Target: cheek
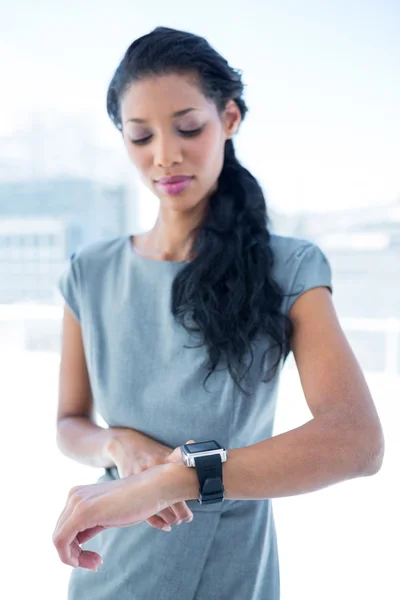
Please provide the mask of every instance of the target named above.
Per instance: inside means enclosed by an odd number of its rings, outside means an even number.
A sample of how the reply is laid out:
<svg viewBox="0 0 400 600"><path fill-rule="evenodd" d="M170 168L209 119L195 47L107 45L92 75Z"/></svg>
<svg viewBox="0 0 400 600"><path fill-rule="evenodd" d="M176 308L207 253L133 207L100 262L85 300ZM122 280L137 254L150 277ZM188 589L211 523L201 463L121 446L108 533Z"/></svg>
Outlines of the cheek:
<svg viewBox="0 0 400 600"><path fill-rule="evenodd" d="M190 150L191 163L208 170L215 170L216 164L219 164L220 160L219 160L221 152L220 142L216 135L212 132L204 135L193 146Z"/></svg>

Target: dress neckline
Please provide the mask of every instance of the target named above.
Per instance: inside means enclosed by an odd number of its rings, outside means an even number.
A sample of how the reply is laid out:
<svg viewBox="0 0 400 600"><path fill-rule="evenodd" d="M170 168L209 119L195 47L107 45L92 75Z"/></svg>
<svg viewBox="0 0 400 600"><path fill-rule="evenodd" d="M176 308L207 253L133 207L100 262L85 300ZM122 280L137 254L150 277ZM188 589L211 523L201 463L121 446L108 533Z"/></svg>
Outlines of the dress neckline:
<svg viewBox="0 0 400 600"><path fill-rule="evenodd" d="M162 260L150 258L143 255L138 252L135 248L132 243L131 234L127 235L127 243L129 248L130 254L132 258L147 264L176 265L182 265L187 264L191 261L185 260L187 261L182 261Z"/></svg>

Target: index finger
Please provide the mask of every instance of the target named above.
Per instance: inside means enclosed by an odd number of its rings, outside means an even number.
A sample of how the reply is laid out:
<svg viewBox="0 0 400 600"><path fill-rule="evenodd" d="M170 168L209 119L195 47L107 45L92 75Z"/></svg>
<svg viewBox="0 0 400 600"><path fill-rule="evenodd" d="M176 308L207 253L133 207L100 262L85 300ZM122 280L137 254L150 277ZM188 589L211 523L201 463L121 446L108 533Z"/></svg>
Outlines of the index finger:
<svg viewBox="0 0 400 600"><path fill-rule="evenodd" d="M94 535L97 533L95 524L91 523L87 516L87 513L78 506L69 511L66 509L64 518L60 518L59 522L53 535L53 542L58 552L61 561L71 566L75 567L79 567L79 558L72 553L73 542L76 540L79 545L79 534L83 535L86 530L92 530Z"/></svg>

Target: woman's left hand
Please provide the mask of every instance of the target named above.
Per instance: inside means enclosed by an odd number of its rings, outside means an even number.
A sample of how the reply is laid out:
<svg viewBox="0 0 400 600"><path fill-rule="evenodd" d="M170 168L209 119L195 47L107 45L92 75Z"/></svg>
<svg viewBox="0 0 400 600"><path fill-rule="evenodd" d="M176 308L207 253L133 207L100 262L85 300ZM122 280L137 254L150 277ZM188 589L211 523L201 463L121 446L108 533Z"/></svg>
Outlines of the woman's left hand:
<svg viewBox="0 0 400 600"><path fill-rule="evenodd" d="M170 506L176 500L169 497L170 480L165 475L168 465L160 465L133 476L114 481L78 486L72 489L69 493L67 503L58 520L53 536L53 541L62 562L74 567L83 567L87 569L97 571L97 567L102 561L98 553L82 549L81 545L105 529L116 527L126 527L136 525Z"/></svg>

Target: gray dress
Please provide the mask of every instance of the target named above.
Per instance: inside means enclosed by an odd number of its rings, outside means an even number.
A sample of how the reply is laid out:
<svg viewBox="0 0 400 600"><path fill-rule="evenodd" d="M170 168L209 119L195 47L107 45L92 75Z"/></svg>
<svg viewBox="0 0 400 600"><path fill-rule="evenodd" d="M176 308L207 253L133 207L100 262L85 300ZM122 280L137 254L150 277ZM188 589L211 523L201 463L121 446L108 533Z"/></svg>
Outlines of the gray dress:
<svg viewBox="0 0 400 600"><path fill-rule="evenodd" d="M175 323L170 312L170 292L173 279L186 263L151 260L133 251L129 235L123 235L109 240L88 244L73 254L59 280L59 289L81 325L89 375L96 410L110 427L121 426L135 429L174 449L191 438L197 441L215 439L228 449L247 446L272 436L281 364L273 380L268 383L259 382L261 360L267 340L260 338L256 345L253 367L246 381L254 384L255 393L247 398L237 390L227 370L219 370L208 379L206 392L202 385L206 373L206 347L186 349L184 345L195 346L197 340ZM278 552L271 499L246 501L225 500L219 504L201 505L195 500L187 501L195 520L172 527L171 533L158 530L143 522L133 527L106 530L85 544L85 548L100 552L104 562L96 573L78 567L71 572L68 600L278 600L280 596ZM272 234L271 244L275 254L274 277L286 293L296 292L295 296L285 298L281 308L286 315L297 296L311 288L326 285L332 294L331 269L327 258L318 246L306 240ZM106 469L101 482L118 478L116 468Z"/></svg>

